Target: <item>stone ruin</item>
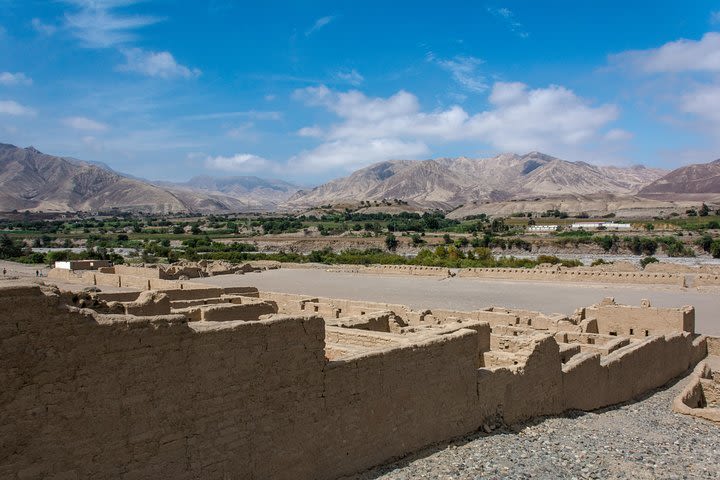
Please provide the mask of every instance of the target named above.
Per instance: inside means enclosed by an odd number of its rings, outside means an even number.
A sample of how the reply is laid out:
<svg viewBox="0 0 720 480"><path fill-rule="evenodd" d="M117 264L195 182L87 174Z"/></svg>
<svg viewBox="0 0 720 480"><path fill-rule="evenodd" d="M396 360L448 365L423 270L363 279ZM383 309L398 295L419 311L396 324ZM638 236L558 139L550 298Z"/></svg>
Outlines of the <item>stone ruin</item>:
<svg viewBox="0 0 720 480"><path fill-rule="evenodd" d="M260 271L248 263L242 264L235 264L223 261L214 261L202 260L197 262L185 261L177 262L169 265L159 264L153 264L136 266L124 265L118 265L113 267L98 269L102 273L110 273L162 279L169 280L188 279L206 277L218 275L237 274Z"/></svg>
<svg viewBox="0 0 720 480"><path fill-rule="evenodd" d="M679 413L693 416L720 423L720 341L716 338L707 338L709 357L697 365L690 378L689 382L682 392L673 400L673 410Z"/></svg>
<svg viewBox="0 0 720 480"><path fill-rule="evenodd" d="M69 293L52 286L20 285L0 287L0 308L4 313L0 327L0 478L256 478L329 479L358 472L437 443L480 430L490 432L498 427L571 410L592 410L628 401L681 375L717 349L718 340L694 334L694 309L618 305L611 299L578 310L571 316L495 307L473 311L413 310L404 305L355 301L259 291L250 287L222 288L178 281L150 291L102 292L97 287Z"/></svg>

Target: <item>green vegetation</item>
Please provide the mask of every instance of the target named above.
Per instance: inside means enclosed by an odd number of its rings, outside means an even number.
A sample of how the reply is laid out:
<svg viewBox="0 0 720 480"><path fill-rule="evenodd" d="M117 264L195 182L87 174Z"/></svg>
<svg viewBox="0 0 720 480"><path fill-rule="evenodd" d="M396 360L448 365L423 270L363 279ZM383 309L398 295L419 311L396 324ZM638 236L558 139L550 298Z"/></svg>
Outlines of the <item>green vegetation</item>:
<svg viewBox="0 0 720 480"><path fill-rule="evenodd" d="M534 260L502 256L497 258L493 257L490 250L482 247L464 252L454 246L439 246L434 249L422 249L415 258L411 258L378 249L370 249L362 250L350 249L339 252L334 252L329 248L313 251L307 255L286 252L253 254L230 252L218 252L199 255L199 258L237 262L252 260L273 260L283 262L336 264L368 265L372 264L434 266L450 268L531 268L543 263L549 263L572 267L582 265L578 260L562 260L556 257L546 256L541 256Z"/></svg>
<svg viewBox="0 0 720 480"><path fill-rule="evenodd" d="M0 220L0 258L12 258L20 261L51 262L58 256L65 258L107 258L119 261L120 257L111 253L116 248L128 249L128 255L146 261L204 258L209 255L242 260L260 257L251 241L264 235L293 234L298 237L341 236L345 238L372 237L391 254L410 247L425 264L493 263L485 256L478 257L478 251L529 252L544 247L555 249L599 246L605 252L651 256L661 252L673 257L694 256L698 251L720 258L720 216L706 205L700 205L685 214L665 218L643 219L635 224L636 234L625 234L562 229L572 222L566 212L550 210L540 215L519 211L506 218L493 218L480 214L460 220L448 218L441 212L366 213L351 210L337 211L327 206L308 215L213 215L190 217L175 215L139 215L114 213L101 217L82 217L37 220L48 215L15 214L13 220ZM547 235L526 234L524 226L537 223L559 224L560 231ZM317 250L307 255L276 253L287 257L328 259L323 250ZM354 254L354 261L365 262L377 257L377 252L365 255ZM46 254L31 251L38 248L63 249ZM387 257L384 262L406 262L415 261ZM69 253L69 248L82 249L81 253ZM589 214L581 213L576 218L589 218Z"/></svg>
<svg viewBox="0 0 720 480"><path fill-rule="evenodd" d="M657 263L658 259L652 256L648 256L640 260L640 266L644 269L648 264L653 263Z"/></svg>

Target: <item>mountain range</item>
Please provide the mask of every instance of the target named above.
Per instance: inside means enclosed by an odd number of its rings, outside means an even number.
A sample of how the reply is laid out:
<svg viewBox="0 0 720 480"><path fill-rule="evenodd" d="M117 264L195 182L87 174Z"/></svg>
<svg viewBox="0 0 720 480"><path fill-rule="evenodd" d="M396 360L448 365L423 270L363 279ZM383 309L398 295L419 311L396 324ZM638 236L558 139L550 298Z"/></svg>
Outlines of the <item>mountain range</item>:
<svg viewBox="0 0 720 480"><path fill-rule="evenodd" d="M381 162L359 170L346 177L334 180L307 191L300 191L288 200L287 205L303 207L333 203L400 199L431 207L449 209L472 202L495 202L513 199L563 195L616 194L632 194L666 174L665 170L647 168L643 166L623 167L596 166L583 162L571 162L558 159L538 152L534 152L524 155L504 154L489 158L471 159L463 157L416 161L403 160Z"/></svg>
<svg viewBox="0 0 720 480"><path fill-rule="evenodd" d="M223 212L262 211L275 210L279 205L299 189L286 182L260 179L256 177L237 177L218 179L207 177L197 177L186 183L151 182L119 173L102 164L44 154L32 147L22 148L6 144L0 145L0 211L23 210L46 211L105 211L113 209L159 213L178 212L199 212L204 213Z"/></svg>
<svg viewBox="0 0 720 480"><path fill-rule="evenodd" d="M712 193L720 193L720 159L704 164L694 164L679 168L656 180L640 190L640 195L667 194L691 194L689 195Z"/></svg>
<svg viewBox="0 0 720 480"><path fill-rule="evenodd" d="M488 213L502 214L558 208L567 211L634 211L681 207L676 201L685 198L694 201L700 196L720 200L720 161L687 166L671 171L640 166L623 167L599 166L583 162L570 162L536 152L523 155L503 154L488 158L473 159L462 157L425 160L396 160L377 163L311 189L302 190L289 182L246 176L218 178L200 175L184 183L153 182L117 172L104 164L44 154L32 147L22 148L0 143L0 211L22 210L45 211L107 211L112 209L158 213L179 212L215 213L300 210L328 204L358 204L365 201L400 200L415 209L435 209L452 210L454 216Z"/></svg>

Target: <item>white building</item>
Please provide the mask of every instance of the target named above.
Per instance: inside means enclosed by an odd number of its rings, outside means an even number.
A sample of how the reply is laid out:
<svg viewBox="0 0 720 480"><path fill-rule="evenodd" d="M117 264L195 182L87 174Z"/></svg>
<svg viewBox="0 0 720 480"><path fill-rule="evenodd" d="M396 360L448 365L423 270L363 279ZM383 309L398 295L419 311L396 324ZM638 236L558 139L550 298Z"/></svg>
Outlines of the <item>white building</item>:
<svg viewBox="0 0 720 480"><path fill-rule="evenodd" d="M527 231L530 232L553 232L558 230L559 226L557 225L531 225L527 227Z"/></svg>
<svg viewBox="0 0 720 480"><path fill-rule="evenodd" d="M619 230L629 230L632 228L630 224L624 223L602 222L578 222L572 224L570 228L574 230L597 230L601 229L618 231Z"/></svg>
<svg viewBox="0 0 720 480"><path fill-rule="evenodd" d="M73 260L69 261L55 261L55 268L59 269L72 270L95 270L99 268L112 266L112 262L105 260Z"/></svg>

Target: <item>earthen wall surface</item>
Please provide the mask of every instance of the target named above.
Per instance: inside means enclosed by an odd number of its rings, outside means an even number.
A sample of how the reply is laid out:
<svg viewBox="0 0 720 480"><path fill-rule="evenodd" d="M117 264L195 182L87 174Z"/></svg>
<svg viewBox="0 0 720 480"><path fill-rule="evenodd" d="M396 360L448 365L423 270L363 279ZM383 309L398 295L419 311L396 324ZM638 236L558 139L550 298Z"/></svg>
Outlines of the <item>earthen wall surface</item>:
<svg viewBox="0 0 720 480"><path fill-rule="evenodd" d="M524 269L502 268L469 268L459 270L458 276L463 277L510 279L515 280L548 281L627 284L656 284L685 286L685 276L681 274L664 273L598 271L591 269Z"/></svg>
<svg viewBox="0 0 720 480"><path fill-rule="evenodd" d="M218 317L189 318L183 314L155 316L108 315L68 306L57 292L33 287L0 288L0 311L17 311L18 315L2 317L0 329L0 478L19 478L258 478L327 479L350 474L438 442L474 431L574 409L593 409L626 401L683 373L708 353L707 338L679 331L636 339L584 332L574 319L504 309L463 312L440 310L414 312L404 306L266 293L247 303L210 304L188 309L218 313ZM222 289L148 291L135 302L170 307L172 302L220 297L229 293ZM678 325L676 310L640 307L631 314ZM367 320L365 329L327 326L314 307L334 319ZM385 322L397 321L396 332L371 331L385 326ZM267 305L290 315L266 314Z"/></svg>

